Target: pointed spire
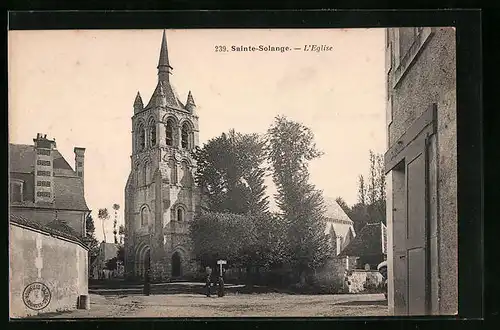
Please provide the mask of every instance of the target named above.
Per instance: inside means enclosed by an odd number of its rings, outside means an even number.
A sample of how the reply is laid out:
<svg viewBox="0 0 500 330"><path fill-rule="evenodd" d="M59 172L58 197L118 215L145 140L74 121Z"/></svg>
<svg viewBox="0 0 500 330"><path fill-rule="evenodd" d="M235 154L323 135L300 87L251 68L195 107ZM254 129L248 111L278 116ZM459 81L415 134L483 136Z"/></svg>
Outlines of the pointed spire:
<svg viewBox="0 0 500 330"><path fill-rule="evenodd" d="M195 105L194 99L192 95L191 91L189 91L186 103L186 104L185 108L191 111L195 109L193 108L196 108L196 103Z"/></svg>
<svg viewBox="0 0 500 330"><path fill-rule="evenodd" d="M138 92L135 99L134 104L134 112L138 112L142 110L144 107L142 99L139 92Z"/></svg>
<svg viewBox="0 0 500 330"><path fill-rule="evenodd" d="M160 55L158 65L158 73L159 81L168 81L169 79L169 75L171 74L171 70L173 69L170 65L168 56L168 52L166 35L166 31L164 29L163 33L162 42L160 51Z"/></svg>

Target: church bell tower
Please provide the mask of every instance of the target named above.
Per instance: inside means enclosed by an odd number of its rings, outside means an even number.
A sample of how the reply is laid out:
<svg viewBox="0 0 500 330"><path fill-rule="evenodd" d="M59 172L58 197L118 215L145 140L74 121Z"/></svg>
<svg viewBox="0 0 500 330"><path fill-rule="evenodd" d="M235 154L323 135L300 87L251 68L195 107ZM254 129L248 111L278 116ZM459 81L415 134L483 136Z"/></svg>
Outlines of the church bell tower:
<svg viewBox="0 0 500 330"><path fill-rule="evenodd" d="M199 142L197 107L190 90L185 103L181 101L171 82L173 68L170 63L167 44L166 32L164 30L161 44L158 65L158 78L156 87L149 101L145 107L139 91L133 104L131 169L125 191L125 228L126 272L129 277L144 277L146 273L154 280L163 280L169 278L182 278L188 276L194 269L188 235L188 226L200 204L200 192L193 179L196 165L191 153Z"/></svg>

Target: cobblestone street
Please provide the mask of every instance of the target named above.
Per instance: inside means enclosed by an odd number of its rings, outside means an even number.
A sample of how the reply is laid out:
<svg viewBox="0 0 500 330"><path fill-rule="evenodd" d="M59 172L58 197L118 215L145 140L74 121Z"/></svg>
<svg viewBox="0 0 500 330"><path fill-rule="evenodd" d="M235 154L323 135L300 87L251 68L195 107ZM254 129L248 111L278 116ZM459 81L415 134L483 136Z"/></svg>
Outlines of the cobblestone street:
<svg viewBox="0 0 500 330"><path fill-rule="evenodd" d="M147 296L139 295L110 295L106 296L94 295L90 296L91 301L90 310L79 310L68 312L63 312L40 316L44 318L118 318L141 317L299 317L324 316L328 317L363 316L387 316L387 305L382 294L332 295L293 295L269 293L267 294L243 294L227 295L221 298L214 296L209 298L205 296L196 294L164 294Z"/></svg>

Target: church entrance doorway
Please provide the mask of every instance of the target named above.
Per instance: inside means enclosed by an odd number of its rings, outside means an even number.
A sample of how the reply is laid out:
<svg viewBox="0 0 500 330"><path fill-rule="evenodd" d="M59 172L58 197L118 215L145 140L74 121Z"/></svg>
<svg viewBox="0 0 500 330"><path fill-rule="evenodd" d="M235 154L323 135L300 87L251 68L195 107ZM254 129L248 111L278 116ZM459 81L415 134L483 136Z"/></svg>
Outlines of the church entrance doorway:
<svg viewBox="0 0 500 330"><path fill-rule="evenodd" d="M150 268L151 270L151 263L150 254L150 250L148 249L145 254L144 259L144 276L151 275Z"/></svg>
<svg viewBox="0 0 500 330"><path fill-rule="evenodd" d="M172 256L172 277L180 277L181 275L181 257L179 252L175 252Z"/></svg>

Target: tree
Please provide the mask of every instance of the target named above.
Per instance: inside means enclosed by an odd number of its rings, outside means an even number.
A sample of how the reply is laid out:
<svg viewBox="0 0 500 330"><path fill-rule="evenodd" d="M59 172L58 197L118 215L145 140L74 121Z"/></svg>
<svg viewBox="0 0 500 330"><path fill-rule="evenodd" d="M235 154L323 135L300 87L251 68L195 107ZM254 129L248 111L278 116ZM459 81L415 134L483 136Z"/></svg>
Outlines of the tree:
<svg viewBox="0 0 500 330"><path fill-rule="evenodd" d="M117 213L120 208L120 205L118 204L113 204L114 216L113 230L114 238L114 243L117 244L118 244L117 233L117 219L118 215Z"/></svg>
<svg viewBox="0 0 500 330"><path fill-rule="evenodd" d="M94 221L90 213L89 213L86 218L86 224L85 222L86 228L86 230L87 234L92 235L94 234L95 230L95 226Z"/></svg>
<svg viewBox="0 0 500 330"><path fill-rule="evenodd" d="M87 236L86 238L88 242L89 248L89 256L95 256L99 254L99 243L95 237L95 226L94 221L90 213L89 213L86 218L86 224L85 222Z"/></svg>
<svg viewBox="0 0 500 330"><path fill-rule="evenodd" d="M369 152L369 162L370 166L369 173L368 199L368 203L370 204L374 204L376 202L377 198L377 181L378 175L376 165L376 157L373 151L371 149Z"/></svg>
<svg viewBox="0 0 500 330"><path fill-rule="evenodd" d="M124 243L125 230L124 225L120 225L119 228L120 244L123 245Z"/></svg>
<svg viewBox="0 0 500 330"><path fill-rule="evenodd" d="M124 246L120 245L118 248L117 253L117 261L124 263L125 259L125 250Z"/></svg>
<svg viewBox="0 0 500 330"><path fill-rule="evenodd" d="M347 204L343 199L342 197L338 197L337 196L336 201L345 213L349 215L349 214L351 211L350 207Z"/></svg>
<svg viewBox="0 0 500 330"><path fill-rule="evenodd" d="M265 170L263 165L265 160L264 142L258 134L241 134L231 130L228 134L224 133L220 136L210 140L201 148L196 148L193 155L197 164L197 170L195 176L195 181L205 191L208 198L209 209L214 212L228 212L238 214L250 213L254 214L265 213L268 209L268 201L265 192L266 188L264 184Z"/></svg>
<svg viewBox="0 0 500 330"><path fill-rule="evenodd" d="M299 123L289 120L285 117L279 116L268 130L268 149L269 160L273 169L273 180L277 188L276 200L286 224L286 231L288 242L288 251L289 262L300 278L302 284L305 280L305 272L314 269L324 263L329 256L331 247L324 232L325 221L324 216L324 204L322 193L315 189L314 185L308 183L309 175L308 162L322 155L314 143L314 135L310 129Z"/></svg>
<svg viewBox="0 0 500 330"><path fill-rule="evenodd" d="M107 208L102 208L104 209L99 209L98 213L98 217L101 221L103 233L104 242L106 242L106 236L105 225L105 221L109 219L109 214Z"/></svg>
<svg viewBox="0 0 500 330"><path fill-rule="evenodd" d="M366 204L366 189L363 175L359 175L358 180L358 186L359 184L358 192L358 203L363 204L363 205Z"/></svg>
<svg viewBox="0 0 500 330"><path fill-rule="evenodd" d="M117 261L118 261L117 257L114 257L106 261L105 266L106 269L112 271L117 269Z"/></svg>
<svg viewBox="0 0 500 330"><path fill-rule="evenodd" d="M364 179L362 175L359 176L358 183L358 203L352 206L347 213L354 223L354 228L357 233L368 223L382 222L386 224L386 188L384 166L384 159L382 154L375 154L371 149L369 152L369 184L368 189L366 189Z"/></svg>

